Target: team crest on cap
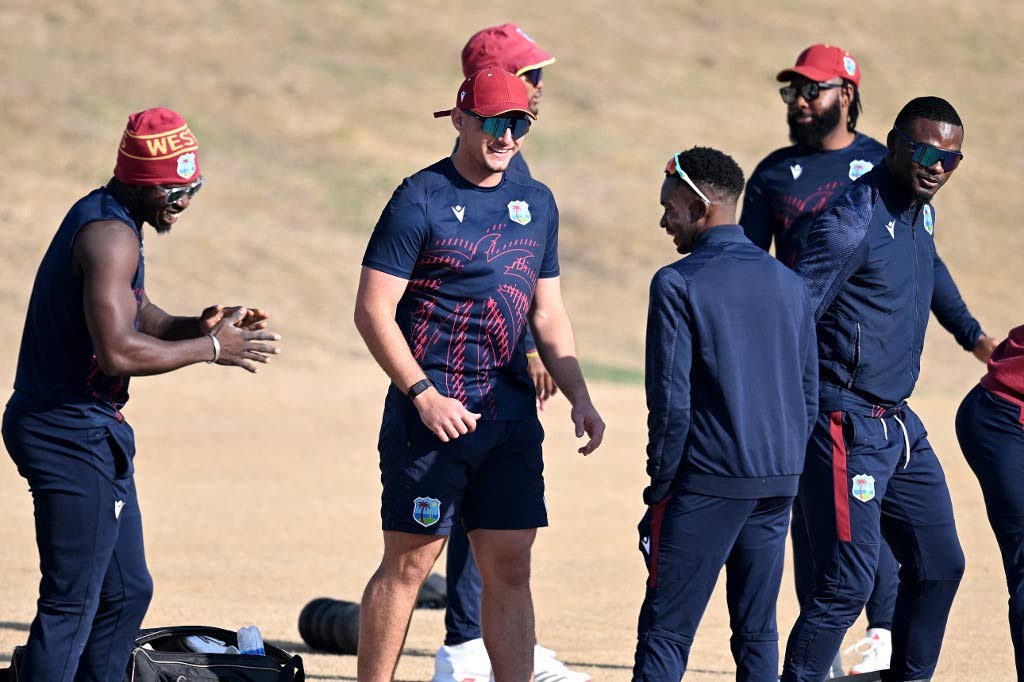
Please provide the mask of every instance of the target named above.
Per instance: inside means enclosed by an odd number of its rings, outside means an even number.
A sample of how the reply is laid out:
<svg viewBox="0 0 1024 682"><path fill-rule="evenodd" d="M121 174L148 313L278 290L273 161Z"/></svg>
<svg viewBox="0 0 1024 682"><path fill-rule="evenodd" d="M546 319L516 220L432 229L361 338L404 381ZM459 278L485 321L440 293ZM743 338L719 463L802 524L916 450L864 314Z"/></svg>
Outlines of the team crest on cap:
<svg viewBox="0 0 1024 682"><path fill-rule="evenodd" d="M531 221L531 217L528 203L524 201L512 201L508 203L509 216L511 220L522 225L526 225Z"/></svg>
<svg viewBox="0 0 1024 682"><path fill-rule="evenodd" d="M848 56L844 56L843 61L844 68L848 75L852 77L856 74L856 62L852 57Z"/></svg>
<svg viewBox="0 0 1024 682"><path fill-rule="evenodd" d="M855 180L864 174L873 169L874 165L872 162L858 159L850 162L849 177L851 180Z"/></svg>
<svg viewBox="0 0 1024 682"><path fill-rule="evenodd" d="M196 173L196 154L193 152L189 152L178 157L177 162L177 174L184 179L189 179Z"/></svg>
<svg viewBox="0 0 1024 682"><path fill-rule="evenodd" d="M929 235L934 235L934 221L932 209L930 205L925 205L923 212L923 223L925 229Z"/></svg>
<svg viewBox="0 0 1024 682"><path fill-rule="evenodd" d="M423 497L418 497L414 499L413 519L423 527L428 527L437 523L440 518L440 502L437 498Z"/></svg>
<svg viewBox="0 0 1024 682"><path fill-rule="evenodd" d="M871 500L875 497L875 480L873 476L861 474L854 476L852 484L852 493L855 498L865 503Z"/></svg>

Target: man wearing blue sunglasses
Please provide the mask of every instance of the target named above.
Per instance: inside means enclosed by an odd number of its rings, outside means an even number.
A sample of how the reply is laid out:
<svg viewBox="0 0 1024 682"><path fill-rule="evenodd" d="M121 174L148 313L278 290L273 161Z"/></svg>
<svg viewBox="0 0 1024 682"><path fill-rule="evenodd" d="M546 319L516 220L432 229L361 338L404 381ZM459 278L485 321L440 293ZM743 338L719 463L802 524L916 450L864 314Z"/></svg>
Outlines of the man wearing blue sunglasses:
<svg viewBox="0 0 1024 682"><path fill-rule="evenodd" d="M542 453L543 429L537 417L536 396L520 346L527 325L533 326L541 355L570 404L576 436L591 438L578 451L587 456L601 445L605 426L590 398L579 364L571 325L561 297L558 254L558 210L549 188L525 175L505 172L532 120L525 84L512 73L497 68L480 70L462 82L452 109L434 114L448 117L461 138L457 152L407 178L396 190L377 223L366 249L355 308L355 322L373 356L393 381L385 403L379 446L383 491L381 509L384 550L381 564L365 588L360 615L358 678L366 682L384 682L393 678L418 591L458 521L468 531L482 580L481 619L486 647L495 680L524 680L533 677L536 641L529 581L531 548L538 528L547 525Z"/></svg>
<svg viewBox="0 0 1024 682"><path fill-rule="evenodd" d="M953 106L939 97L922 97L910 101L899 113L887 140L885 161L850 186L812 225L796 271L807 283L816 317L820 368L820 410L810 442L799 494L809 532L815 582L789 638L782 678L783 682L819 682L825 678L837 649L871 593L883 533L901 567L892 632L891 680L928 680L934 673L949 612L964 569L948 488L923 424L906 402L916 385L929 312L974 356L986 361L995 346L969 312L934 245L935 213L930 202L962 160L963 124Z"/></svg>
<svg viewBox="0 0 1024 682"><path fill-rule="evenodd" d="M459 524L453 529L447 545L446 568L447 601L445 617L446 634L444 644L436 651L433 682L485 682L490 678L491 667L482 637L480 617L481 580L465 530ZM499 68L519 77L526 87L530 113L537 117L544 86L541 69L555 62L555 58L537 45L519 26L510 23L481 29L468 40L461 53L463 75L467 77L483 68ZM521 349L527 356L527 371L536 389L538 407L543 410L547 400L559 391L540 357L531 330L527 328ZM570 670L557 658L554 651L538 645L535 649L535 675L544 677L547 682L588 682L590 675ZM507 171L533 177L521 149L509 162ZM513 137L521 138L513 129Z"/></svg>

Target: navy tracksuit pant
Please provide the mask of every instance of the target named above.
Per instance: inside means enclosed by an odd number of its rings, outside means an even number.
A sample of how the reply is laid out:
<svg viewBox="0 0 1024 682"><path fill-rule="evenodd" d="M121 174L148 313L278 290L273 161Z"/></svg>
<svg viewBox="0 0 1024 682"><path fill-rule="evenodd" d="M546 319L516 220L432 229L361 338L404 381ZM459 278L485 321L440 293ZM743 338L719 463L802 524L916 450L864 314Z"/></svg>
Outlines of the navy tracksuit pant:
<svg viewBox="0 0 1024 682"><path fill-rule="evenodd" d="M899 565L887 543L882 542L879 549L879 558L873 589L865 607L868 628L881 628L891 630L899 579L898 575ZM794 500L791 524L791 537L793 549L795 587L798 601L801 605L813 589L814 581L813 557L810 546L810 539L800 498Z"/></svg>
<svg viewBox="0 0 1024 682"><path fill-rule="evenodd" d="M810 440L799 494L810 538L815 570L815 582L789 638L782 678L786 682L819 682L824 679L845 635L871 594L883 534L900 565L900 579L893 620L891 677L898 681L930 679L936 666L949 611L964 570L964 558L956 532L951 503L943 471L929 443L922 422L906 405L896 408L820 413Z"/></svg>
<svg viewBox="0 0 1024 682"><path fill-rule="evenodd" d="M9 409L4 413L2 433L6 448L31 489L41 573L38 604L20 671L22 682L117 682L123 678L132 646L152 596L152 582L144 557L141 517L133 477L134 442L131 428L125 423L86 429L59 429Z"/></svg>
<svg viewBox="0 0 1024 682"><path fill-rule="evenodd" d="M776 605L783 569L786 537L792 498L730 499L677 491L649 510L640 526L641 546L649 565L649 579L639 621L633 680L647 682L678 682L684 674L693 638L723 566L727 574L727 597L732 633L731 648L737 668L737 680L744 682L776 682L778 673L778 635L776 623Z"/></svg>
<svg viewBox="0 0 1024 682"><path fill-rule="evenodd" d="M457 520L448 539L446 564L447 604L445 616L446 634L445 645L451 646L482 637L481 620L481 602L482 580L476 565L467 533L461 520Z"/></svg>
<svg viewBox="0 0 1024 682"><path fill-rule="evenodd" d="M990 523L995 533L1002 557L1009 595L1009 620L1018 679L1024 680L1024 496L1021 492L1024 487L1024 411L1021 407L977 385L962 402L956 418L956 432L965 457L981 486Z"/></svg>

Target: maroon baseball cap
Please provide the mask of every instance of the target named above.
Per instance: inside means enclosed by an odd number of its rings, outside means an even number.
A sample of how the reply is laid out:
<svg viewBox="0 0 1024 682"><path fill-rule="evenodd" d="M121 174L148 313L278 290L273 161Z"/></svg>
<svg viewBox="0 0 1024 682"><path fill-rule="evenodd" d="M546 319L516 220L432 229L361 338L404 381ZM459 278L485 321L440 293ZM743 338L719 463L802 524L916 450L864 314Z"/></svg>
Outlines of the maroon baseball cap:
<svg viewBox="0 0 1024 682"><path fill-rule="evenodd" d="M521 112L536 120L529 108L529 99L525 85L520 78L505 70L498 68L486 68L478 71L467 77L460 87L456 99L455 108L473 112L481 116L489 117L512 112ZM434 117L438 118L449 115L452 109L434 112Z"/></svg>
<svg viewBox="0 0 1024 682"><path fill-rule="evenodd" d="M800 54L794 67L781 71L777 76L777 80L781 82L789 81L796 75L803 76L811 80L821 82L838 77L852 82L855 86L859 86L861 71L859 64L849 53L839 47L826 44L817 44L809 47Z"/></svg>
<svg viewBox="0 0 1024 682"><path fill-rule="evenodd" d="M555 58L545 51L539 48L533 40L514 23L486 28L473 35L462 50L462 66L465 77L484 68L491 67L501 68L518 76L529 70L540 68L555 62Z"/></svg>

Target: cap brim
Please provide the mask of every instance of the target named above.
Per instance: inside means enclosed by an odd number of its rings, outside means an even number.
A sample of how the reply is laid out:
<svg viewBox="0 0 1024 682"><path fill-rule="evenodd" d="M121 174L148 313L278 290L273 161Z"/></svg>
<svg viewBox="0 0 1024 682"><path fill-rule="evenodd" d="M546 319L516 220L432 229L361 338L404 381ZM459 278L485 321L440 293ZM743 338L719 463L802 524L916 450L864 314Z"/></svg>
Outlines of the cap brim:
<svg viewBox="0 0 1024 682"><path fill-rule="evenodd" d="M491 117L513 112L525 114L536 121L536 116L530 111L528 107L522 107L513 103L505 102L507 103L494 104L486 106L477 107L471 110L480 116Z"/></svg>
<svg viewBox="0 0 1024 682"><path fill-rule="evenodd" d="M833 78L840 77L838 74L804 65L784 70L777 75L777 81L782 82L786 82L791 80L796 76L802 76L811 80L819 82L827 81Z"/></svg>
<svg viewBox="0 0 1024 682"><path fill-rule="evenodd" d="M529 71L541 68L548 66L556 61L556 59L540 50L541 55L530 55L535 58L540 57L540 60L536 62L520 68L515 72L515 75L520 76Z"/></svg>

